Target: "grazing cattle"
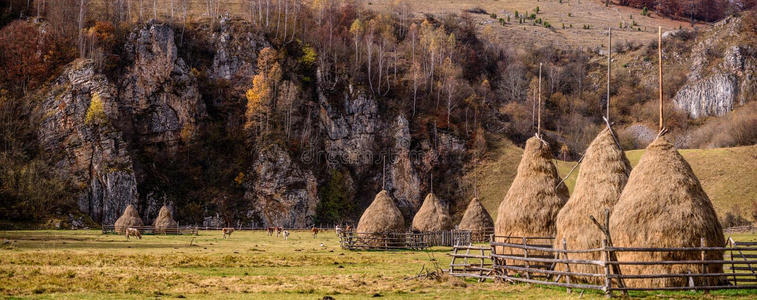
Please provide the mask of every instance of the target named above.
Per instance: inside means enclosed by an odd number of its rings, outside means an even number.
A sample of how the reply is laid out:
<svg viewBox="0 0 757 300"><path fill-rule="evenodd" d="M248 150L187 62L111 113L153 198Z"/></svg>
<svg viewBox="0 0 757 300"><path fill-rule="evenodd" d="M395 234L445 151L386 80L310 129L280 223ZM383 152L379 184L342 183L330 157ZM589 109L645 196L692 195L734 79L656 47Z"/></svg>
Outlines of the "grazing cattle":
<svg viewBox="0 0 757 300"><path fill-rule="evenodd" d="M267 228L268 232L268 236L272 236L274 232L276 227L269 227Z"/></svg>
<svg viewBox="0 0 757 300"><path fill-rule="evenodd" d="M314 238L316 238L319 231L319 229L317 227L313 226L311 230L313 237Z"/></svg>
<svg viewBox="0 0 757 300"><path fill-rule="evenodd" d="M127 240L130 240L130 237L136 237L140 239L141 241L142 237L141 234L139 230L135 228L127 228L125 232L126 234Z"/></svg>
<svg viewBox="0 0 757 300"><path fill-rule="evenodd" d="M280 233L281 235L282 233L283 228L281 227L276 227L276 237L279 237Z"/></svg>
<svg viewBox="0 0 757 300"><path fill-rule="evenodd" d="M288 230L283 230L283 236L285 240L289 240L288 239L289 234L290 234Z"/></svg>
<svg viewBox="0 0 757 300"><path fill-rule="evenodd" d="M227 238L228 235L229 240L231 235L234 231L234 228L223 228L222 230L223 234L223 238Z"/></svg>

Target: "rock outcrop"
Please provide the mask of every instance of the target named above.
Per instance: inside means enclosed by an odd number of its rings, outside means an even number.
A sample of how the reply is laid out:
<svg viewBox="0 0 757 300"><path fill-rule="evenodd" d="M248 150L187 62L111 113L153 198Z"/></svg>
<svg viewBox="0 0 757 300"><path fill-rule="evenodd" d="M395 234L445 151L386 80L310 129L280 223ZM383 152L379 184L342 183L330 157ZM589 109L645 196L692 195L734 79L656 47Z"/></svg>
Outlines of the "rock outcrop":
<svg viewBox="0 0 757 300"><path fill-rule="evenodd" d="M192 138L199 119L206 115L206 110L197 86L197 82L184 60L178 56L178 51L174 41L174 30L169 26L153 20L134 30L128 38L126 49L127 58L133 62L123 78L121 96L121 109L129 120L121 120L120 124L131 123L141 145L159 145L170 151L174 151L180 141Z"/></svg>
<svg viewBox="0 0 757 300"><path fill-rule="evenodd" d="M277 145L274 145L261 150L252 167L251 179L244 184L246 190L245 198L249 200L251 209L248 214L256 226L280 226L302 228L311 224L311 217L315 215L315 209L319 201L317 193L317 182L315 177L310 171L302 169L290 158L289 154Z"/></svg>
<svg viewBox="0 0 757 300"><path fill-rule="evenodd" d="M94 64L88 60L79 60L69 65L62 75L51 84L49 91L39 107L42 120L39 135L42 148L57 161L57 171L71 175L82 189L78 202L79 208L97 222L105 224L113 224L127 205L137 203L137 185L131 160L121 133L110 122L118 118L118 113L115 89L103 74L96 74ZM91 115L101 114L100 118L92 117L88 118L88 112L91 108ZM102 104L100 108L92 104L98 102Z"/></svg>
<svg viewBox="0 0 757 300"><path fill-rule="evenodd" d="M270 47L270 45L262 35L258 32L251 31L252 25L247 21L240 19L234 19L224 18L219 21L218 31L213 33L212 38L215 53L209 75L214 79L223 79L231 81L233 85L243 80L251 83L251 79L257 67L257 57L259 52L266 47Z"/></svg>
<svg viewBox="0 0 757 300"><path fill-rule="evenodd" d="M724 115L745 102L747 98L755 89L756 85L753 79L757 57L752 45L754 41L748 40L751 35L741 33L742 22L740 18L729 17L712 26L708 31L701 34L692 48L691 55L687 58L691 66L690 71L687 75L687 82L676 94L673 100L678 109L686 112L690 117L695 118ZM719 53L722 53L722 61L715 63Z"/></svg>
<svg viewBox="0 0 757 300"><path fill-rule="evenodd" d="M353 167L358 175L367 170L370 164L374 163L373 150L376 139L376 133L383 127L379 118L378 108L374 99L366 95L361 91L354 89L350 86L349 90L345 92L340 107L330 104L328 99L319 91L320 116L321 122L326 133L325 148L329 161Z"/></svg>
<svg viewBox="0 0 757 300"><path fill-rule="evenodd" d="M390 168L390 175L388 179L387 186L396 202L398 207L405 217L407 219L411 218L421 205L421 197L419 179L418 175L411 161L409 124L404 116L397 116L393 129L395 142L394 153L392 153L393 161Z"/></svg>

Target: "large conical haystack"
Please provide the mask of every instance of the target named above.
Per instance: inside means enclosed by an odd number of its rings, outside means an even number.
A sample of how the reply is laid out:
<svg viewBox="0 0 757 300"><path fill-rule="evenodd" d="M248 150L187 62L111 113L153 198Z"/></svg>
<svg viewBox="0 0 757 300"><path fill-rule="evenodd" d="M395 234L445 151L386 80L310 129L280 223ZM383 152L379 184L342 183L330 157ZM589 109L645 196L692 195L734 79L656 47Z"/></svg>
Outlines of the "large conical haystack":
<svg viewBox="0 0 757 300"><path fill-rule="evenodd" d="M451 215L450 216L447 208L443 206L439 198L433 193L429 193L426 197L421 207L414 217L412 224L413 231L430 232L448 230L452 229Z"/></svg>
<svg viewBox="0 0 757 300"><path fill-rule="evenodd" d="M395 233L402 232L405 230L404 221L402 214L388 194L386 190L383 190L377 194L371 205L365 210L358 223L357 230L358 233L374 234Z"/></svg>
<svg viewBox="0 0 757 300"><path fill-rule="evenodd" d="M660 137L647 147L646 151L632 172L610 219L610 233L615 247L701 247L700 237L704 239L706 246L717 247L725 247L725 242L722 229L711 202L691 168L673 145L664 137ZM643 261L702 260L701 252L696 251L672 252L617 252L618 261ZM643 266L621 265L622 275L655 274L673 274L702 273L700 265L653 265ZM688 285L688 278L678 278L647 279L625 280L625 284L631 287L667 287ZM721 278L706 278L694 277L695 286L710 286L718 284ZM723 273L723 268L721 264L706 265L705 273ZM723 260L723 252L707 252L705 259L710 260Z"/></svg>
<svg viewBox="0 0 757 300"><path fill-rule="evenodd" d="M489 235L494 226L493 220L478 198L473 198L470 202L457 229L466 230L470 230L475 241L484 241L487 237L487 230Z"/></svg>
<svg viewBox="0 0 757 300"><path fill-rule="evenodd" d="M114 224L115 230L118 234L125 234L125 229L130 227L145 226L137 211L132 204L128 205L123 214Z"/></svg>
<svg viewBox="0 0 757 300"><path fill-rule="evenodd" d="M552 156L549 145L537 137L528 139L517 173L507 194L498 209L498 218L495 225L495 235L502 237L552 237L556 234L555 221L558 213L569 197L568 188L563 184L557 185L560 181ZM501 247L497 247L496 252L502 254L523 254L519 248L515 251L511 248L506 250ZM509 265L522 263L507 261ZM537 255L549 255L546 253L533 253ZM497 241L505 241L505 238L498 238ZM534 243L543 244L543 240ZM521 243L521 238L516 241ZM510 243L515 240L509 239ZM528 255L532 255L531 250Z"/></svg>
<svg viewBox="0 0 757 300"><path fill-rule="evenodd" d="M559 213L557 217L557 231L554 242L554 248L563 249L562 239L566 240L567 249L580 250L600 248L605 235L594 225L589 216L594 216L601 225L606 224L605 215L605 209L612 210L619 199L621 193L627 182L631 167L622 149L620 149L610 130L605 128L595 139L586 150L573 193L569 200ZM587 273L600 273L604 270L595 265L575 264L570 266L572 272ZM568 259L602 260L602 253L573 253L569 254ZM603 279L596 277L581 278L571 277L572 281L577 279L593 283L602 283ZM556 270L564 271L566 266L558 263Z"/></svg>
<svg viewBox="0 0 757 300"><path fill-rule="evenodd" d="M168 229L169 232L178 231L178 223L173 219L171 210L165 205L160 209L158 217L154 220L153 227L155 233L161 234L165 234Z"/></svg>

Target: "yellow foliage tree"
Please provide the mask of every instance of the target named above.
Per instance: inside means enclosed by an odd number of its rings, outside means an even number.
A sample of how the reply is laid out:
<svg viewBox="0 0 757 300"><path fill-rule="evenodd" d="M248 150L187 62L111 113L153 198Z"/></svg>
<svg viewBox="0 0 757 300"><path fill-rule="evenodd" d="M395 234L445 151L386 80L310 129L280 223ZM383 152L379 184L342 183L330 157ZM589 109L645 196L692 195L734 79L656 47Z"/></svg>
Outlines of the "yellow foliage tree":
<svg viewBox="0 0 757 300"><path fill-rule="evenodd" d="M89 108L87 110L85 120L85 124L92 125L101 125L107 121L107 117L104 111L103 104L100 95L97 93L93 93Z"/></svg>

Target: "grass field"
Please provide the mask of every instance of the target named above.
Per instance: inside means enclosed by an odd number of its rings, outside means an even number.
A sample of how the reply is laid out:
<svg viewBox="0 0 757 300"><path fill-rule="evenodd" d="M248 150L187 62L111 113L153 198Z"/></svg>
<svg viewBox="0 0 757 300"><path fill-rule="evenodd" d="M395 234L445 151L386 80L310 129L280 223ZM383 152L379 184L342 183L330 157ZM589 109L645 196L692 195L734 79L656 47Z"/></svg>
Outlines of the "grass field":
<svg viewBox="0 0 757 300"><path fill-rule="evenodd" d="M757 145L742 147L707 149L684 149L679 151L689 163L709 196L719 215L734 210L739 210L746 218L751 219L752 205L753 201L757 201L757 157ZM481 164L469 176L476 174L480 177L478 187L481 201L496 221L497 208L507 192L516 173L523 151L524 150L506 140L499 140L490 145L491 150L487 155L487 159ZM557 161L558 172L563 179L575 165L575 162ZM625 152L633 167L637 164L645 150L633 150ZM580 165L565 182L571 193L579 170Z"/></svg>
<svg viewBox="0 0 757 300"><path fill-rule="evenodd" d="M473 282L445 276L440 279L412 279L424 268L432 268L436 262L441 267L448 265L447 248L438 248L427 251L401 251L389 252L369 251L351 252L340 249L334 231L321 233L315 240L306 232L293 232L288 242L259 231L234 232L232 239L224 240L219 232L200 231L199 236L146 236L141 240L126 241L123 236L105 235L94 231L0 231L0 239L11 242L0 247L0 295L10 298L61 299L210 298L239 299L320 299L327 295L339 299L357 299L372 298L377 294L389 299L488 299L493 297L515 299L578 299L580 290L568 295L564 289L535 286ZM729 298L735 296L754 297L754 291L717 291L706 297L701 293L633 293L634 298ZM582 299L601 299L605 295L587 290ZM754 239L753 235L737 236L737 240Z"/></svg>

